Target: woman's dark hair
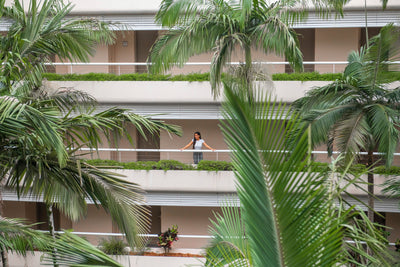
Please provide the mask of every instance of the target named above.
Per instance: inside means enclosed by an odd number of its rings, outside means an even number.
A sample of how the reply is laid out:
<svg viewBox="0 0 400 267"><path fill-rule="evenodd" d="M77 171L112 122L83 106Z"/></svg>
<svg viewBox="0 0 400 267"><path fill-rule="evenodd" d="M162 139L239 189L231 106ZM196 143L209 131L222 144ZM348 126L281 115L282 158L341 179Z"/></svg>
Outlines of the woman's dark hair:
<svg viewBox="0 0 400 267"><path fill-rule="evenodd" d="M197 131L195 133L194 131L193 145L193 150L195 148L196 140L195 135L198 134L199 135L199 139L201 139L201 133Z"/></svg>

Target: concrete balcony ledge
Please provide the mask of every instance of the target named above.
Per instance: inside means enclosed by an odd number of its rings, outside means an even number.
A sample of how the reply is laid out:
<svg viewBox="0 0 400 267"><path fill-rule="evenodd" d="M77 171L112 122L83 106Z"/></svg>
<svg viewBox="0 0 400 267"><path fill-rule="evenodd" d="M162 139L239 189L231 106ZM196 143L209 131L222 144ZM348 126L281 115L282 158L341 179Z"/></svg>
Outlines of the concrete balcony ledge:
<svg viewBox="0 0 400 267"><path fill-rule="evenodd" d="M143 267L166 266L174 266L178 267L191 266L204 266L205 260L204 258L188 257L174 257L152 256L144 256L122 255L116 256L110 256L115 260L124 266L138 266ZM34 252L32 253L28 253L25 257L18 255L14 253L10 253L10 267L15 267L28 266L32 267L41 266L41 258L44 254L40 252Z"/></svg>
<svg viewBox="0 0 400 267"><path fill-rule="evenodd" d="M118 169L112 171L125 176L128 181L139 184L145 191L182 192L199 192L222 193L235 193L236 189L235 185L236 179L233 171L221 171L217 172L213 171L182 171L144 170L122 170ZM382 185L387 178L386 176L380 175L375 175L375 194L379 196L384 196L382 192ZM348 187L348 193L356 195L366 195L364 191L353 185ZM367 189L367 185L362 183L361 187L365 190ZM362 178L365 182L367 180L367 176L363 174ZM344 186L343 181L340 185Z"/></svg>
<svg viewBox="0 0 400 267"><path fill-rule="evenodd" d="M74 89L86 92L95 97L99 103L122 104L133 103L170 104L174 103L211 104L217 104L221 102L221 97L214 99L211 93L210 82L165 81L47 81L46 85L50 90L65 89ZM263 86L266 92L271 92L279 100L286 102L292 102L300 97L304 96L305 92L313 87L326 85L330 82L323 81L308 81L304 82L298 81L276 81L267 83Z"/></svg>
<svg viewBox="0 0 400 267"><path fill-rule="evenodd" d="M86 92L95 97L99 103L122 104L144 104L148 103L153 104L171 104L176 103L199 104L217 104L221 102L222 97L214 99L211 93L211 87L209 82L167 81L48 81L44 84L49 90L66 89L73 89ZM275 81L273 82L266 82L259 85L267 91L273 94L279 100L285 102L292 102L299 98L304 96L306 92L314 87L324 86L330 83L329 81ZM400 86L400 82L395 82L389 85L390 88Z"/></svg>
<svg viewBox="0 0 400 267"><path fill-rule="evenodd" d="M128 181L139 184L145 191L160 191L169 192L167 191L176 192L178 191L183 192L221 192L232 193L236 192L234 172L230 171L221 171L217 172L213 171L174 171L152 170L148 171L144 170L112 170L115 172L126 176Z"/></svg>

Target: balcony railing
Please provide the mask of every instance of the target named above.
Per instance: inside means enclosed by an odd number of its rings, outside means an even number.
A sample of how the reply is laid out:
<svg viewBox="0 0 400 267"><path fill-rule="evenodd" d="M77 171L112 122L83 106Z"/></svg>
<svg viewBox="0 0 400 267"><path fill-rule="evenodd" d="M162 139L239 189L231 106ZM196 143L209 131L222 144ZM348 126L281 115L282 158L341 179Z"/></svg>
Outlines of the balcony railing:
<svg viewBox="0 0 400 267"><path fill-rule="evenodd" d="M86 236L107 237L123 237L126 235L122 233L114 233L94 232L72 232L70 233L82 236ZM210 235L199 235L179 234L178 236L179 238L190 239L206 239L210 240L214 237ZM141 234L141 236L144 236L150 238L156 238L159 236L156 234ZM350 243L354 243L356 242L350 240L346 240L345 242ZM389 246L395 246L395 243L388 243ZM62 231L56 231L54 232L62 234L64 232ZM358 242L361 244L366 244L366 242ZM45 232L47 231L42 231Z"/></svg>
<svg viewBox="0 0 400 267"><path fill-rule="evenodd" d="M55 66L64 66L68 68L62 71L69 74L78 73L99 72L112 73L119 75L125 73L145 72L147 66L151 65L151 63L141 62L86 62L88 63L80 62L56 62L54 63L49 63L46 65ZM325 66L314 70L324 72L330 72L334 73L342 71L344 67L349 62L345 61L305 61L302 63L306 66ZM256 64L277 67L284 67L278 71L270 70L273 73L285 72L285 66L289 65L290 63L286 61L273 61L269 62L253 62ZM212 62L188 62L183 65L186 67L199 67L210 66ZM237 65L242 64L242 62L231 62L230 65ZM399 64L400 61L396 61L392 64ZM57 73L61 71L57 69ZM97 67L104 67L102 68L95 68Z"/></svg>
<svg viewBox="0 0 400 267"><path fill-rule="evenodd" d="M80 148L81 151L102 152L110 152L114 153L113 160L122 161L129 161L129 158L135 159L138 152L145 152L151 155L151 153L158 153L161 160L178 160L184 163L191 163L191 156L186 153L201 152L206 154L204 159L211 160L221 160L230 161L230 154L234 151L229 149L205 150L197 150L189 149L185 150L175 149L146 149L124 148L100 148L96 149L86 148ZM311 152L314 157L323 156L327 155L329 153L326 151L315 150ZM375 152L374 151L373 155L378 156L383 155L383 153ZM359 152L358 155L368 155L368 152ZM337 151L333 151L332 154L337 155L342 152ZM393 153L394 157L399 157L400 153ZM96 156L96 153L91 153L92 156ZM151 160L151 156L146 160ZM103 157L99 157L97 158L106 159ZM288 153L291 151L286 151L284 152Z"/></svg>

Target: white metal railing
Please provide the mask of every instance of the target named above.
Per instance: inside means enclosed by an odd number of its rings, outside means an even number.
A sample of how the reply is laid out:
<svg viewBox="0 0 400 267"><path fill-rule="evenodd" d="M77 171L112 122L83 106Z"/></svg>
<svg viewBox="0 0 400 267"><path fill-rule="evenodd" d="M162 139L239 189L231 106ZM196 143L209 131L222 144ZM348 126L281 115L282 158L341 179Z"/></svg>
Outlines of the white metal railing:
<svg viewBox="0 0 400 267"><path fill-rule="evenodd" d="M150 66L152 63L140 62L81 62L56 62L52 63L46 63L46 65L61 66L68 66L68 73L72 74L74 71L73 67L76 66L107 66L105 67L112 66L116 67L115 73L119 75L122 73L121 68L122 67ZM347 65L349 63L346 61L304 61L302 65L328 65L332 66L331 70L334 74L336 71L337 66ZM252 64L269 65L277 66L282 65L287 65L291 64L287 61L271 61L269 62L255 62ZM210 66L212 62L186 62L183 66ZM242 64L242 62L231 62L230 65L237 65ZM135 67L124 71L135 72ZM399 64L400 61L394 61L393 64ZM329 71L328 69L323 71Z"/></svg>
<svg viewBox="0 0 400 267"><path fill-rule="evenodd" d="M113 233L93 232L71 232L72 234L88 236L97 236L116 237L123 237L126 235L122 233ZM210 235L185 235L179 234L178 237L181 238L185 238L204 239L210 239L214 237ZM141 234L138 236L153 237L158 237L158 235L156 234ZM352 244L356 243L355 241L347 240L344 242L348 243L352 243ZM395 246L395 243L388 243L389 246ZM55 231L55 233L60 233L61 235L64 231ZM366 244L366 242L358 242L361 244ZM44 232L49 232L47 231L41 231Z"/></svg>
<svg viewBox="0 0 400 267"><path fill-rule="evenodd" d="M191 153L196 152L211 153L215 153L215 160L219 161L220 157L220 153L224 154L233 152L234 150L225 149L209 150L198 150L188 149L184 150L176 149L146 149L124 148L100 148L96 149L88 148L81 148L78 150L84 151L88 151L97 152L95 151L104 152L118 152L118 161L121 161L122 157L121 152L133 152L131 153L139 152L145 152L162 153L164 154L162 159L174 159L171 155L173 153ZM329 153L326 151L317 151L315 150L311 152L314 155L326 155ZM368 152L359 152L358 155L368 155ZM333 151L332 154L337 155L342 152L337 151ZM383 155L383 153L375 152L374 151L373 155ZM394 153L394 157L400 156L400 153ZM291 151L283 151L288 153ZM275 151L270 151L273 152Z"/></svg>

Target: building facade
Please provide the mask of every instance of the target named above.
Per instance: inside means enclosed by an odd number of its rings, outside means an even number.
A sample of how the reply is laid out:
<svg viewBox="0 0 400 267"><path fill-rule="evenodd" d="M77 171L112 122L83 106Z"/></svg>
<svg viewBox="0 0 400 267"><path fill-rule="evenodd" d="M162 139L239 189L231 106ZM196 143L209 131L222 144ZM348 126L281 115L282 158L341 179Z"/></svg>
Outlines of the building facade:
<svg viewBox="0 0 400 267"><path fill-rule="evenodd" d="M200 131L207 143L218 151L205 153L205 159L229 161L229 154L219 124L221 117L221 98L213 99L209 82L163 81L48 81L44 84L53 90L64 88L71 88L87 92L92 95L99 101L101 110L112 106L128 108L139 114L148 116L181 126L183 131L183 137L172 136L162 131L158 137L145 139L131 129L132 136L136 137L136 149L149 149L149 151L134 151L128 140L121 140L118 151L100 151L92 157L125 161L134 161L172 159L187 163L193 162L191 152L178 151L193 138L193 132ZM188 236L176 243L176 248L203 248L207 243L209 221L228 198L236 200L235 191L235 180L233 172L181 171L163 171L115 170L125 175L129 181L139 183L147 192L146 197L152 212L152 222L151 233L156 234L175 224L179 225L179 234ZM73 0L74 8L72 16L88 16L118 23L124 26L115 28L117 37L113 45L105 46L99 45L89 64L75 64L61 63L55 56L55 72L60 74L75 73L113 73L118 75L129 73L146 73L145 65L151 46L164 30L153 20L161 0L138 1L115 0L111 2L104 0ZM312 10L307 21L294 26L295 30L299 33L300 46L304 56L305 70L323 73L341 72L345 67L348 54L365 44L365 33L364 0L352 0L345 10L344 18L337 19L333 16L327 19L320 18ZM86 218L77 222L70 221L61 214L56 214L56 229L73 229L77 232L118 233L119 231L105 212L90 204ZM9 217L23 217L32 222L46 221L44 204L28 198L19 199L11 192L5 192L5 215ZM378 33L380 28L389 23L396 23L400 18L400 0L390 1L387 9L382 11L381 2L377 0L368 1L368 27L370 36ZM277 99L289 104L302 96L311 88L329 83L318 81L277 81L269 84L265 89L276 95ZM391 228L390 242L400 238L400 217L399 200L386 198L377 186L377 195L382 197L380 201L376 201L376 210L385 214L384 224ZM284 58L254 50L253 57L271 73L282 73L291 71ZM186 67L170 69L169 75L208 72L212 54L202 54L191 58ZM231 61L242 61L241 53L238 51ZM6 31L8 26L7 21L0 23L0 31ZM366 195L354 189L353 193L366 200ZM100 235L87 237L95 243L99 240ZM327 161L326 156L317 156L320 161ZM384 182L385 177L378 177L378 183ZM114 148L105 142L103 148ZM395 159L395 165L400 163L400 159ZM400 85L396 83L390 86Z"/></svg>

